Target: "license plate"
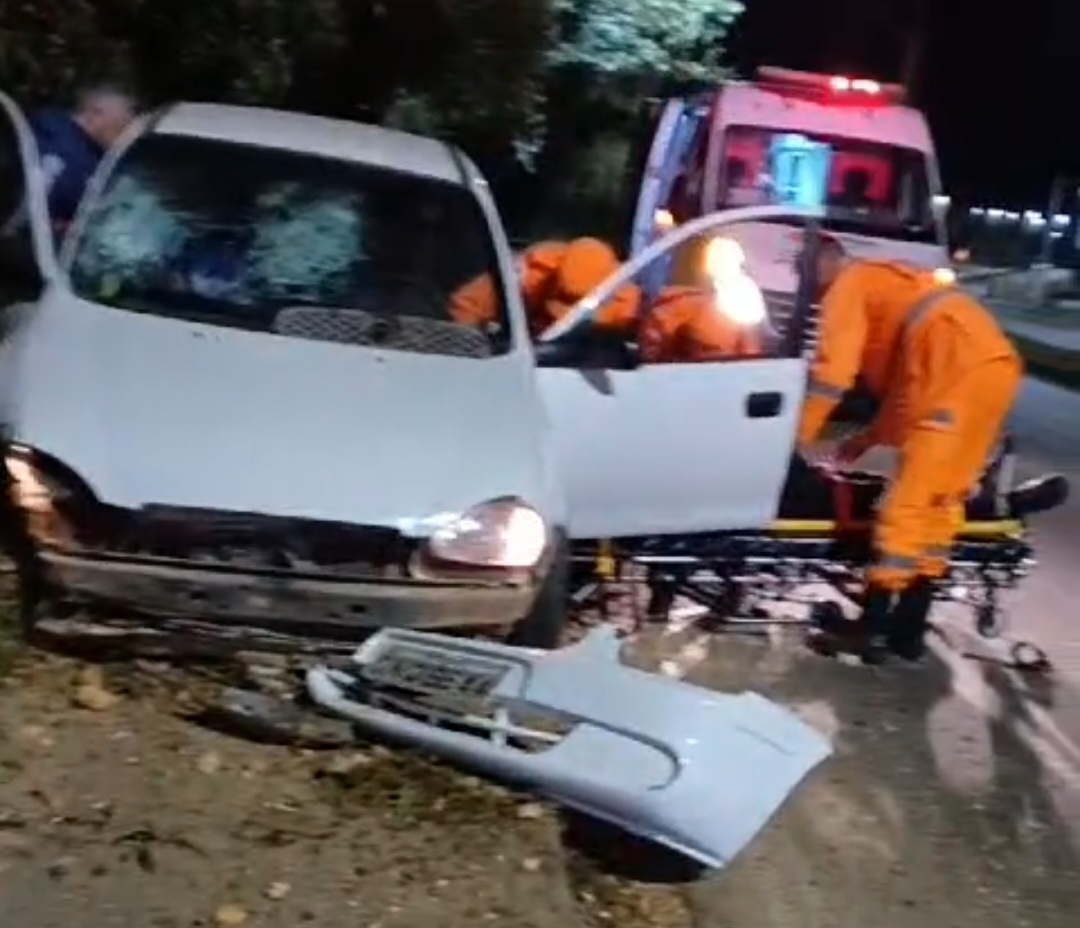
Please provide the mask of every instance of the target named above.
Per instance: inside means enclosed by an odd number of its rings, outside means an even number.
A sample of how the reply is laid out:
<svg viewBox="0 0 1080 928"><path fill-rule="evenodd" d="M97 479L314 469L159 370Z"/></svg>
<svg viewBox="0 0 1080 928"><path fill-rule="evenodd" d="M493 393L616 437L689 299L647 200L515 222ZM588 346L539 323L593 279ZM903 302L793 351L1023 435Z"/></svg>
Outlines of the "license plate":
<svg viewBox="0 0 1080 928"><path fill-rule="evenodd" d="M507 666L497 662L403 645L391 645L363 668L363 677L370 685L401 690L420 698L426 704L462 712L467 708L478 708L491 694L506 674Z"/></svg>

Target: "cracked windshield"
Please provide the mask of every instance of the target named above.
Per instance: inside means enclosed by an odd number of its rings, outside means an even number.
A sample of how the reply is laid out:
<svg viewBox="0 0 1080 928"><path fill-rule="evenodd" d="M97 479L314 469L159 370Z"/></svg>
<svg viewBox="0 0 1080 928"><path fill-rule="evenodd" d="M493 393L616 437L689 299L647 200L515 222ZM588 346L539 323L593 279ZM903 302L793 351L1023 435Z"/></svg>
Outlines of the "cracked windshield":
<svg viewBox="0 0 1080 928"><path fill-rule="evenodd" d="M461 186L379 167L215 140L151 137L139 141L125 154L90 212L75 246L70 275L75 292L91 301L139 313L298 337L327 337L363 344L375 337L375 320L400 324L383 336L382 346L454 352L454 328L467 353L491 354L506 322L496 288L488 286L492 302L484 319L458 317L459 290L494 273L494 249L485 219L473 197ZM469 324L482 323L484 337Z"/></svg>

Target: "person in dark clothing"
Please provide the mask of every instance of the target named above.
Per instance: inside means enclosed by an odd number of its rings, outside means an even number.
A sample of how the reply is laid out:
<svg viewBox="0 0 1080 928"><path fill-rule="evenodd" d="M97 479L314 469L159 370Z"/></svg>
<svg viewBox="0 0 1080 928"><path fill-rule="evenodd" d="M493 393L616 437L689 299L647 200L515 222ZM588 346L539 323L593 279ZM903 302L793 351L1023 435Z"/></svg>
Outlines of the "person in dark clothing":
<svg viewBox="0 0 1080 928"><path fill-rule="evenodd" d="M136 106L133 98L122 90L109 86L95 86L85 90L78 96L74 110L47 108L30 114L28 121L38 147L47 184L50 217L54 224L65 225L73 218L87 184L102 157L112 146L136 116Z"/></svg>

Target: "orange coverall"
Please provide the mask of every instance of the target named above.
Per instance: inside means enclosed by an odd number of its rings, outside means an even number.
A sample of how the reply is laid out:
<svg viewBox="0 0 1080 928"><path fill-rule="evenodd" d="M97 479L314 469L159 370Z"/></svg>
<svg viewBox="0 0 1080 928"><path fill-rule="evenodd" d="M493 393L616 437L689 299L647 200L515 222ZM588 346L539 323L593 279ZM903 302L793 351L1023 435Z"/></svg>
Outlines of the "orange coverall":
<svg viewBox="0 0 1080 928"><path fill-rule="evenodd" d="M564 315L576 303L615 272L620 265L617 255L606 243L594 238L580 238L569 242L544 242L531 246L521 255L519 271L521 293L531 337L535 338ZM451 298L450 311L453 319L461 324L478 325L495 320L498 304L494 283L489 275L482 275L461 287ZM598 310L593 324L605 328L631 330L636 322L641 294L634 285L625 285Z"/></svg>
<svg viewBox="0 0 1080 928"><path fill-rule="evenodd" d="M918 575L934 578L944 575L952 542L961 525L966 494L979 475L1015 399L1023 373L1022 362L990 313L962 291L936 283L932 274L895 263L854 262L843 269L827 291L822 304L819 341L798 431L800 448L817 441L832 411L860 373L882 406L871 428L841 448L841 456L851 461L876 444L895 447L899 453L897 472L879 511L874 529L875 560L867 575L869 584L899 592Z"/></svg>
<svg viewBox="0 0 1080 928"><path fill-rule="evenodd" d="M755 328L741 325L729 319L714 305L715 295L711 291L685 286L671 286L662 290L642 322L639 331L639 348L641 359L646 363L704 362L761 355L760 335Z"/></svg>

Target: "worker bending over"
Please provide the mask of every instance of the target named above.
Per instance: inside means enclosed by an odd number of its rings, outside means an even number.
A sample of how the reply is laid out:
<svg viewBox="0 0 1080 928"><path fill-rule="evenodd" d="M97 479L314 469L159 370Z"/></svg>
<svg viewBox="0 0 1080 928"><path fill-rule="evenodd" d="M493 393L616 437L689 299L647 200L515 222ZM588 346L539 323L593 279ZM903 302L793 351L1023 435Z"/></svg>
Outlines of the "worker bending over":
<svg viewBox="0 0 1080 928"><path fill-rule="evenodd" d="M898 449L897 471L878 511L873 531L874 560L867 571L864 610L855 622L840 621L822 629L817 642L830 650L856 651L869 663L879 662L890 653L914 661L922 656L934 580L945 575L952 542L962 524L965 496L980 474L1007 418L1022 379L1022 362L991 314L966 293L938 281L932 273L896 263L849 261L841 244L830 238L823 242L816 272L823 291L819 340L798 432L801 451L820 439L826 421L860 374L882 405L871 427L841 445L837 452L841 463L852 463L873 446L886 446Z"/></svg>
<svg viewBox="0 0 1080 928"><path fill-rule="evenodd" d="M529 247L520 255L518 268L520 291L530 333L534 339L565 315L571 308L616 271L621 263L611 246L595 238L580 238L567 242L542 242ZM451 298L450 315L458 324L481 325L496 320L499 302L494 283L489 275L483 275L462 286ZM637 287L627 284L602 306L594 319L594 325L603 329L632 332L636 323L641 297Z"/></svg>
<svg viewBox="0 0 1080 928"><path fill-rule="evenodd" d="M597 330L637 340L644 363L676 363L701 362L758 356L761 352L761 324L766 316L762 294L744 272L742 251L729 240L720 240L707 254L707 266L696 286L670 286L662 289L646 314L641 312L642 296L638 287L628 283L598 308L592 324ZM619 269L619 262L613 248L594 238L582 238L567 242L543 242L529 247L519 258L520 289L530 333L534 339ZM496 319L498 300L493 280L486 274L465 284L451 297L451 317L460 324L481 325Z"/></svg>

